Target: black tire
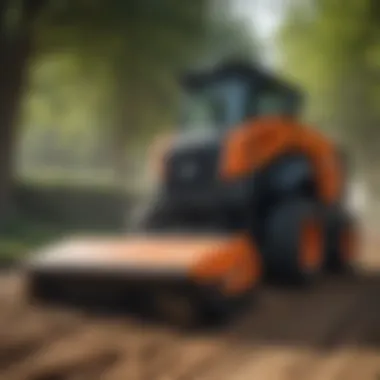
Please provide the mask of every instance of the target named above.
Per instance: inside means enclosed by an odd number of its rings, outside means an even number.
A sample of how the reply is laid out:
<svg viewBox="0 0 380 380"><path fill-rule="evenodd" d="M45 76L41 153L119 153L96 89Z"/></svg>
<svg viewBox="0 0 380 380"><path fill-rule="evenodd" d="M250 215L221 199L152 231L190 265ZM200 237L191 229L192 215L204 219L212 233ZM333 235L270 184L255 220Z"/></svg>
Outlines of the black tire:
<svg viewBox="0 0 380 380"><path fill-rule="evenodd" d="M268 217L265 228L264 257L264 263L267 274L271 277L293 283L301 284L305 285L310 284L317 280L323 271L325 245L324 240L324 235L323 220L318 205L311 200L305 199L296 199L285 201L277 206ZM304 248L301 242L303 238L305 227L308 225L315 227L316 236L313 239L314 247L311 253L309 248ZM309 252L314 255L305 263L306 254L310 256Z"/></svg>
<svg viewBox="0 0 380 380"><path fill-rule="evenodd" d="M353 274L354 270L355 259L357 254L357 227L354 219L347 211L340 207L336 207L329 209L326 213L326 240L327 244L326 249L325 268L328 272L346 274Z"/></svg>

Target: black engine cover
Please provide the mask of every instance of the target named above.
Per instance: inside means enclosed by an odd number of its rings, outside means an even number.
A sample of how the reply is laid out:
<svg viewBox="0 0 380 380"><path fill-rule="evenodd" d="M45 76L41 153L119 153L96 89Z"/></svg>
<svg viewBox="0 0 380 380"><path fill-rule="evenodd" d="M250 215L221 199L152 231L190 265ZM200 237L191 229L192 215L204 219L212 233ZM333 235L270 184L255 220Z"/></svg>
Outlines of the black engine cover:
<svg viewBox="0 0 380 380"><path fill-rule="evenodd" d="M201 133L194 135L185 135L178 140L175 144L167 159L166 165L165 192L171 195L180 197L192 194L213 191L218 184L218 176L221 147L221 142L218 136Z"/></svg>

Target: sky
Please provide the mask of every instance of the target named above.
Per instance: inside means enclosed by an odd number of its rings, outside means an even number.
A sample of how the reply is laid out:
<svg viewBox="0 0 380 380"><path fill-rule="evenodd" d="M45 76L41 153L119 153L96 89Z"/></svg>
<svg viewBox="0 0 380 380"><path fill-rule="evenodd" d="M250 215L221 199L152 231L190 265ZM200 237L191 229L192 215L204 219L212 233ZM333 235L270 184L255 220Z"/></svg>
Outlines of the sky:
<svg viewBox="0 0 380 380"><path fill-rule="evenodd" d="M238 16L248 19L252 28L252 33L259 37L260 43L263 49L263 55L264 63L271 66L275 64L274 36L283 19L286 6L288 0L231 0L231 9Z"/></svg>
<svg viewBox="0 0 380 380"><path fill-rule="evenodd" d="M241 16L245 17L252 20L252 28L256 28L258 33L261 38L266 39L272 36L282 19L284 2L283 0L233 0L233 7L235 12Z"/></svg>

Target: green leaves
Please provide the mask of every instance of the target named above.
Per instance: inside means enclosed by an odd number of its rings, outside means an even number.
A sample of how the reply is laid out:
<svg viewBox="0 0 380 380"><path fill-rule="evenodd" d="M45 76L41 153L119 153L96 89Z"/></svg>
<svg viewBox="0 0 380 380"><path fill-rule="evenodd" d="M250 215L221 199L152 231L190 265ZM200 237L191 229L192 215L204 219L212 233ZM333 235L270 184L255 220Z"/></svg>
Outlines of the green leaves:
<svg viewBox="0 0 380 380"><path fill-rule="evenodd" d="M25 108L26 133L30 155L36 155L45 146L38 141L44 141L43 136L53 134L69 154L74 149L99 152L99 145L114 142L113 150L122 150L116 156L120 159L128 149L149 139L158 131L175 127L178 96L178 74L185 68L200 60L216 60L232 53L241 52L250 57L256 52L255 42L243 24L239 20L219 19L208 13L209 0L194 0L185 3L174 0L49 0L35 24L35 58L31 73L30 89ZM80 144L72 143L80 140Z"/></svg>
<svg viewBox="0 0 380 380"><path fill-rule="evenodd" d="M310 94L308 117L319 122L335 134L336 132L360 154L373 154L380 138L379 122L379 111L380 59L377 58L380 47L380 15L377 0L348 0L344 1L318 0L315 4L315 12L310 15L300 5L295 6L282 29L278 40L282 51L284 71L298 80ZM369 133L372 137L372 141L367 141Z"/></svg>

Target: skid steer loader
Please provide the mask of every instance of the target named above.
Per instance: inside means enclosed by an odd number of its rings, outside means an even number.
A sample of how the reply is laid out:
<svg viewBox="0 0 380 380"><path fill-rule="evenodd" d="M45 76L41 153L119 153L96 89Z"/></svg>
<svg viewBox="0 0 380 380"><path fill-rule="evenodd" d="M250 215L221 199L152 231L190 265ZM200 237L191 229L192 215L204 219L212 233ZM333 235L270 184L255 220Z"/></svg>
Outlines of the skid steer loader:
<svg viewBox="0 0 380 380"><path fill-rule="evenodd" d="M146 213L136 233L116 238L77 238L48 247L27 262L30 294L37 300L54 300L68 294L72 296L92 292L96 299L103 295L123 303L142 301L155 309L185 320L215 320L230 314L241 300L251 298L265 274L304 284L312 284L325 271L344 271L352 267L356 253L356 229L345 205L346 163L338 147L322 134L300 122L299 115L302 105L301 93L263 70L243 62L225 62L208 70L190 71L181 78L182 92L180 119L175 133L157 144L154 150L153 162L159 174L159 184L150 208Z"/></svg>

